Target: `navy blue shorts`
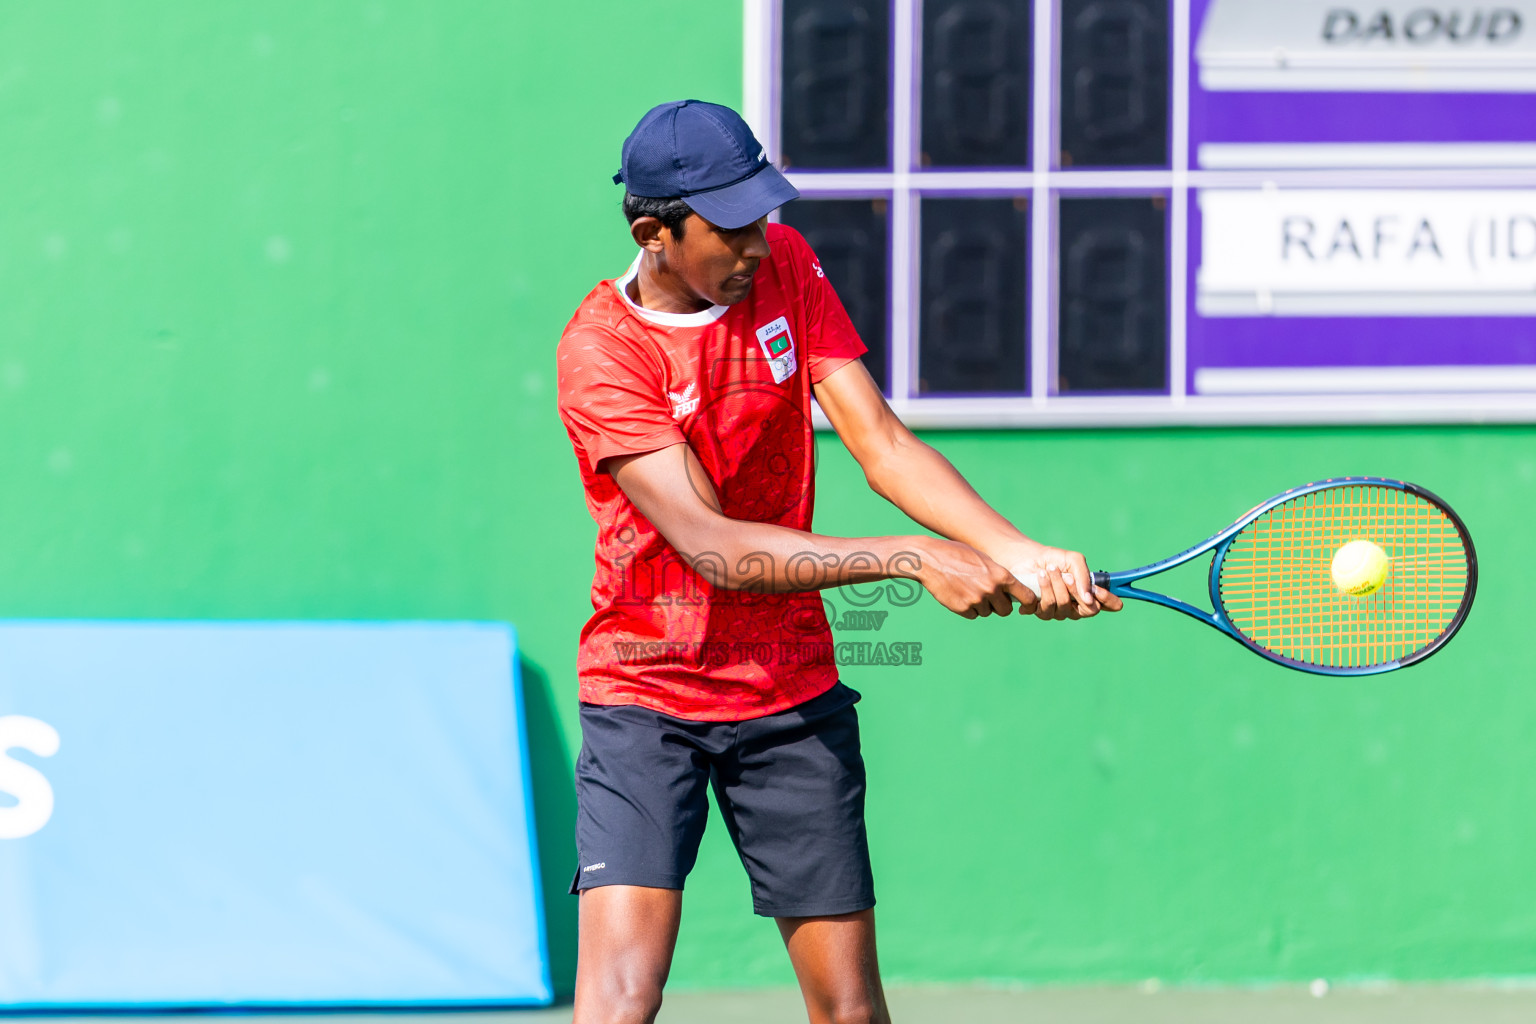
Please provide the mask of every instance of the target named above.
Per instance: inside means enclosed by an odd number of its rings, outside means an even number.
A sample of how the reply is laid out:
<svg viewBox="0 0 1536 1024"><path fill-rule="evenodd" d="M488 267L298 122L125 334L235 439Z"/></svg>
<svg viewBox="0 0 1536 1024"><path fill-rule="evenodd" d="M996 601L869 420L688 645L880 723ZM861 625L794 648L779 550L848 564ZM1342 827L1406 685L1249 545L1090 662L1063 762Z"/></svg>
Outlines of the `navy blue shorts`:
<svg viewBox="0 0 1536 1024"><path fill-rule="evenodd" d="M706 782L710 787L750 880L755 912L770 917L828 916L865 910L875 904L864 817L865 773L860 748L855 691L839 682L826 693L779 713L741 722L703 722L678 719L636 705L581 705L583 744L576 766L578 867L570 892L617 884L679 889L694 865L708 816Z"/></svg>

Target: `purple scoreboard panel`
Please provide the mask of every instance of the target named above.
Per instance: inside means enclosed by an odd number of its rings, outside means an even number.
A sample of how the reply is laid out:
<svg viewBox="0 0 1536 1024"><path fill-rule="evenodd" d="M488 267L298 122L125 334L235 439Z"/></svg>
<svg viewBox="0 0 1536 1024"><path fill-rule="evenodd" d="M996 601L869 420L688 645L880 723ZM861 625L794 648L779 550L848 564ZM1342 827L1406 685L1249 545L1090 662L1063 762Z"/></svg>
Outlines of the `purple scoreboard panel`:
<svg viewBox="0 0 1536 1024"><path fill-rule="evenodd" d="M908 423L931 426L1054 426L1176 423L1536 421L1536 0L1481 4L1272 0L745 0L745 114L805 196L779 214L808 237L872 351L865 361Z"/></svg>

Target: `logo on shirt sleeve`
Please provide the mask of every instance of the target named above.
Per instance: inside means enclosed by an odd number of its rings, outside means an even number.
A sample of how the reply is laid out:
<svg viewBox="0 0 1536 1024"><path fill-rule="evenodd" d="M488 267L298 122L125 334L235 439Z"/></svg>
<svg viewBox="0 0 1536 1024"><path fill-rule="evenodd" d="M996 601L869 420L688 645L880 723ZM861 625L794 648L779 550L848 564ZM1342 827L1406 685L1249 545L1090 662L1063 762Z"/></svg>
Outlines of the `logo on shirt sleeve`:
<svg viewBox="0 0 1536 1024"><path fill-rule="evenodd" d="M781 317L756 330L756 336L767 360L775 383L782 383L795 373L797 366L793 340L786 317Z"/></svg>
<svg viewBox="0 0 1536 1024"><path fill-rule="evenodd" d="M695 395L696 383L691 383L681 392L668 391L668 395L673 404L673 412L674 418L680 420L694 412L698 408L699 400Z"/></svg>

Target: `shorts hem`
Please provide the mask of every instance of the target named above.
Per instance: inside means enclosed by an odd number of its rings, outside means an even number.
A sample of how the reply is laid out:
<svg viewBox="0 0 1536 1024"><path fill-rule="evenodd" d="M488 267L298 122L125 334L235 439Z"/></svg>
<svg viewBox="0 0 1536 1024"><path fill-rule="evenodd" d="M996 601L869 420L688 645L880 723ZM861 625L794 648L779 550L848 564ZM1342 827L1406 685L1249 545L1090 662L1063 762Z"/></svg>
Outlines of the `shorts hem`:
<svg viewBox="0 0 1536 1024"><path fill-rule="evenodd" d="M754 902L754 913L759 916L772 918L789 917L827 917L855 913L872 908L877 904L873 894L866 894L856 898L779 906L768 906Z"/></svg>
<svg viewBox="0 0 1536 1024"><path fill-rule="evenodd" d="M616 885L625 885L649 888L683 890L685 878L675 876L643 876L605 875L600 878L583 877L578 871L568 890L569 895L576 895L591 889Z"/></svg>

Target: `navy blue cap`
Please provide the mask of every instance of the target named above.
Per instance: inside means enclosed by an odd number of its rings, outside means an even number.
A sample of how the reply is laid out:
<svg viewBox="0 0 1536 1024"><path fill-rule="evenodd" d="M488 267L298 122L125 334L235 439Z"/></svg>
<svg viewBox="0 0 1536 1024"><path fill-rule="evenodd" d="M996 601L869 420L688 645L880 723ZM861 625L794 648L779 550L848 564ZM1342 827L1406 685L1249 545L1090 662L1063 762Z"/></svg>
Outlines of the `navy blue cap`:
<svg viewBox="0 0 1536 1024"><path fill-rule="evenodd" d="M653 198L681 198L699 215L719 227L730 229L746 226L800 194L768 160L765 152L741 116L726 106L694 100L682 100L658 105L645 114L623 144L621 169L612 180L624 184L631 195Z"/></svg>

